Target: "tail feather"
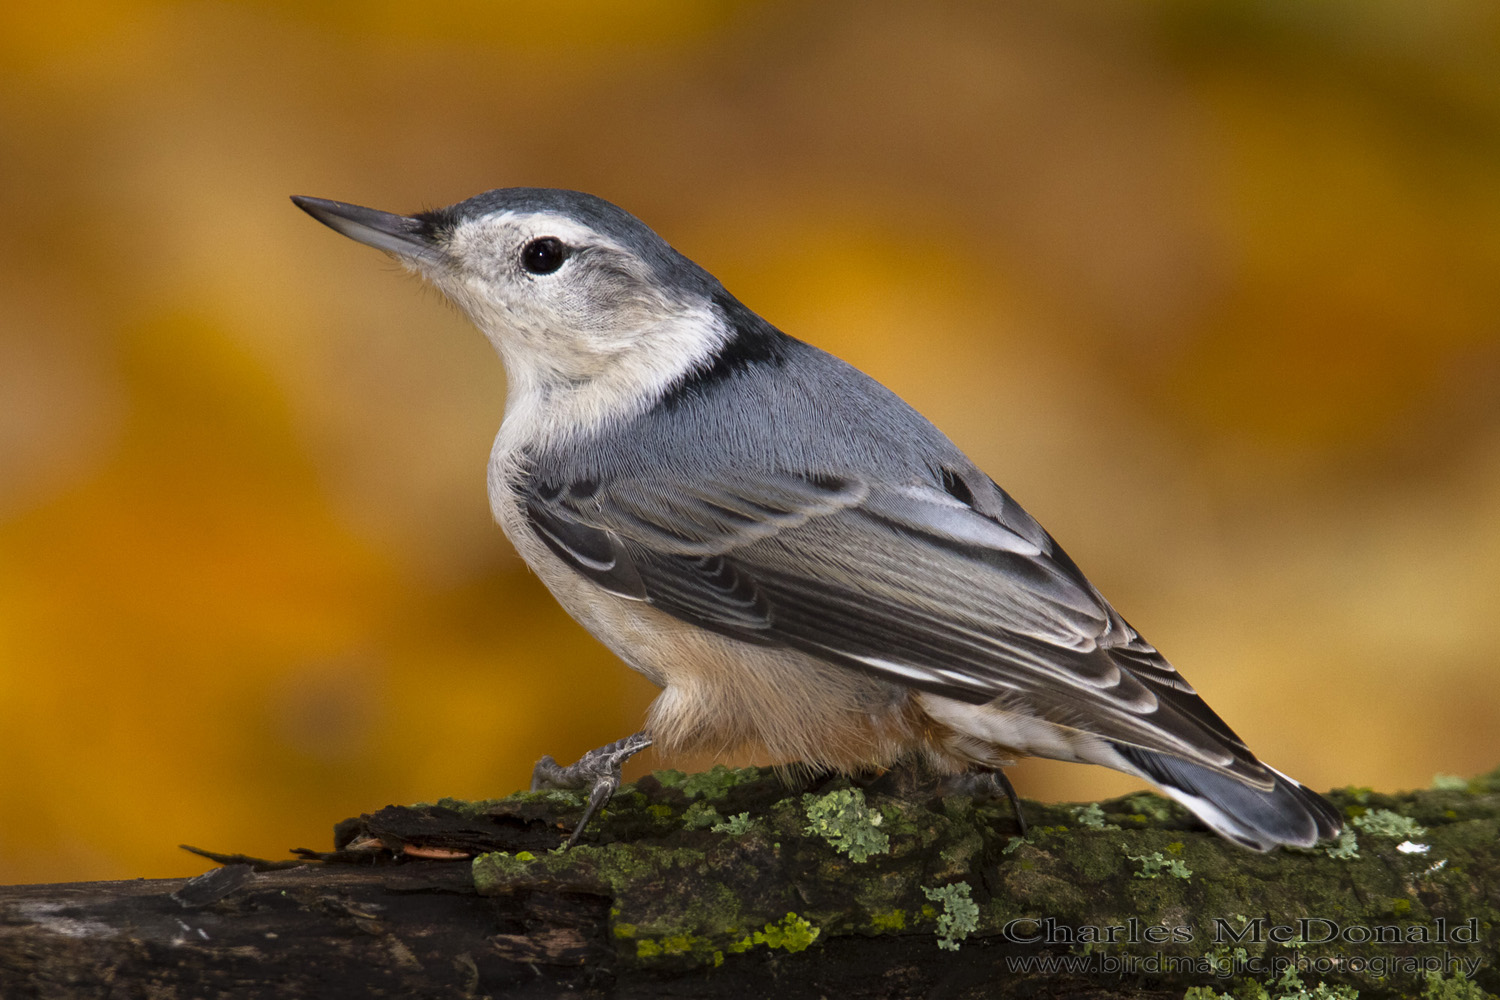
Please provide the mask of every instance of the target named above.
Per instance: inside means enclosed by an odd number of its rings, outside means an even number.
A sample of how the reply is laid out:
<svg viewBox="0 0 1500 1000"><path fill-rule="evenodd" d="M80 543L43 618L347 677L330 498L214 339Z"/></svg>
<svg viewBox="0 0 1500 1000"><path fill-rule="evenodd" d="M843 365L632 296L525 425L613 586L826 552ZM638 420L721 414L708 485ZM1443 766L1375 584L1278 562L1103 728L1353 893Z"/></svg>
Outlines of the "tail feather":
<svg viewBox="0 0 1500 1000"><path fill-rule="evenodd" d="M1170 797L1181 803L1218 834L1256 851L1268 851L1280 845L1310 847L1321 839L1337 837L1343 825L1338 811L1318 794L1267 766L1275 781L1270 790L1259 789L1238 778L1183 759L1147 749L1117 743L1112 746L1131 766L1132 771L1160 786Z"/></svg>

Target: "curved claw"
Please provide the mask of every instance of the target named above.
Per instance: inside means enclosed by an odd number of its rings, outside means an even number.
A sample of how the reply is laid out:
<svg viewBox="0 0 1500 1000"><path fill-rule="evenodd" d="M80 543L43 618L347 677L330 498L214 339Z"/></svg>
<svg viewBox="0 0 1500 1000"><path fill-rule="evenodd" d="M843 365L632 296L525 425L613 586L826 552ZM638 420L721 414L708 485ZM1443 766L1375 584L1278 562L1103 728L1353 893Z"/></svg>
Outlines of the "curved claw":
<svg viewBox="0 0 1500 1000"><path fill-rule="evenodd" d="M1002 770L997 769L991 772L994 780L1001 788L1011 804L1021 837L1025 837L1028 832L1028 824L1023 812L1019 797L1008 777Z"/></svg>
<svg viewBox="0 0 1500 1000"><path fill-rule="evenodd" d="M950 777L946 783L949 791L975 796L992 797L996 791L1003 792L1012 807L1020 836L1026 837L1029 827L1021 807L1019 796L1004 771L996 767L996 769L977 772L970 772Z"/></svg>
<svg viewBox="0 0 1500 1000"><path fill-rule="evenodd" d="M532 791L547 788L590 788L587 806L567 842L570 847L577 843L591 819L605 806L620 784L622 765L633 755L651 746L652 739L645 733L637 733L586 753L573 765L561 766L549 755L540 759L534 768L531 784Z"/></svg>

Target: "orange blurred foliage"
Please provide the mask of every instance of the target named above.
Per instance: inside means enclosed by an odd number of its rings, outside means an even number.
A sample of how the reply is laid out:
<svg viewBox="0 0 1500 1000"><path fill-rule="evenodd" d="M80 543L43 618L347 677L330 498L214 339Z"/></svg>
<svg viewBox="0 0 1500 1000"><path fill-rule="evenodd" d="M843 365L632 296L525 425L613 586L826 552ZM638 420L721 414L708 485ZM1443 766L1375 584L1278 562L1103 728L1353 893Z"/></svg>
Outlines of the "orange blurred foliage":
<svg viewBox="0 0 1500 1000"><path fill-rule="evenodd" d="M202 868L177 842L266 855L326 843L332 821L385 803L501 794L522 784L540 753L567 757L636 729L653 692L561 613L489 522L483 468L505 394L500 363L460 318L377 256L316 226L285 200L298 192L406 212L517 184L585 188L630 208L775 323L862 366L927 413L1017 496L1266 759L1310 784L1414 785L1495 766L1500 690L1490 632L1500 594L1500 7L1473 2L929 4L654 2L371 4L94 2L0 13L0 201L11 237L0 246L0 738L0 882L189 874ZM1081 799L1134 786L1103 770L1034 762L1014 772L1024 794Z"/></svg>

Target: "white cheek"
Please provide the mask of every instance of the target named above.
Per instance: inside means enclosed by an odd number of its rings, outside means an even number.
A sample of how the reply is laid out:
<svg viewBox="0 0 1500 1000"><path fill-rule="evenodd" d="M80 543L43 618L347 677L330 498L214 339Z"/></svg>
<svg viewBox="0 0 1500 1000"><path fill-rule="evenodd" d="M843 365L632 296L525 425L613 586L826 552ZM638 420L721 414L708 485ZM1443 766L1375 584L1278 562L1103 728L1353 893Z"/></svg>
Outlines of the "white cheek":
<svg viewBox="0 0 1500 1000"><path fill-rule="evenodd" d="M496 341L508 372L509 392L497 451L554 444L630 418L652 406L673 383L715 351L728 335L716 313L705 302L700 308L685 309L630 332L630 344L619 330L607 340L608 349L585 347L586 339L574 335L533 343L520 337Z"/></svg>
<svg viewBox="0 0 1500 1000"><path fill-rule="evenodd" d="M497 456L521 447L560 441L646 409L676 380L710 354L729 336L708 301L686 303L652 293L649 273L614 275L576 271L586 260L573 260L555 275L530 276L519 269L518 248L537 235L553 235L573 245L601 247L616 255L615 267L643 267L622 248L607 246L598 236L557 217L501 216L458 228L450 238L449 257L474 264L444 273L426 269L425 276L468 315L500 353L509 376L505 422L496 446Z"/></svg>

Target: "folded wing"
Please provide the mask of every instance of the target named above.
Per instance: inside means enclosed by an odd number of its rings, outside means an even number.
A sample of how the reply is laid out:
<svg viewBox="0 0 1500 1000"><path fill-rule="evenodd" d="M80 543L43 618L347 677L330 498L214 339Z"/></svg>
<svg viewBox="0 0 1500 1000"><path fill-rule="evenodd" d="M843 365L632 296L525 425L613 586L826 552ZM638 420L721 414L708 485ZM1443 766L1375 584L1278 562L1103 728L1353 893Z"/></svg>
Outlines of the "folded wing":
<svg viewBox="0 0 1500 1000"><path fill-rule="evenodd" d="M1175 755L1260 787L1271 788L1276 779L1161 656L1108 605L1072 562L1018 505L990 483L989 514L976 509L970 489L945 490L941 472L931 483L878 484L846 476L748 475L727 472L669 483L645 478L560 483L529 479L520 488L530 526L552 551L583 575L618 596L643 601L688 622L747 642L791 647L931 693L978 704L1001 698L1010 709L1022 705L1052 721L1129 746Z"/></svg>

